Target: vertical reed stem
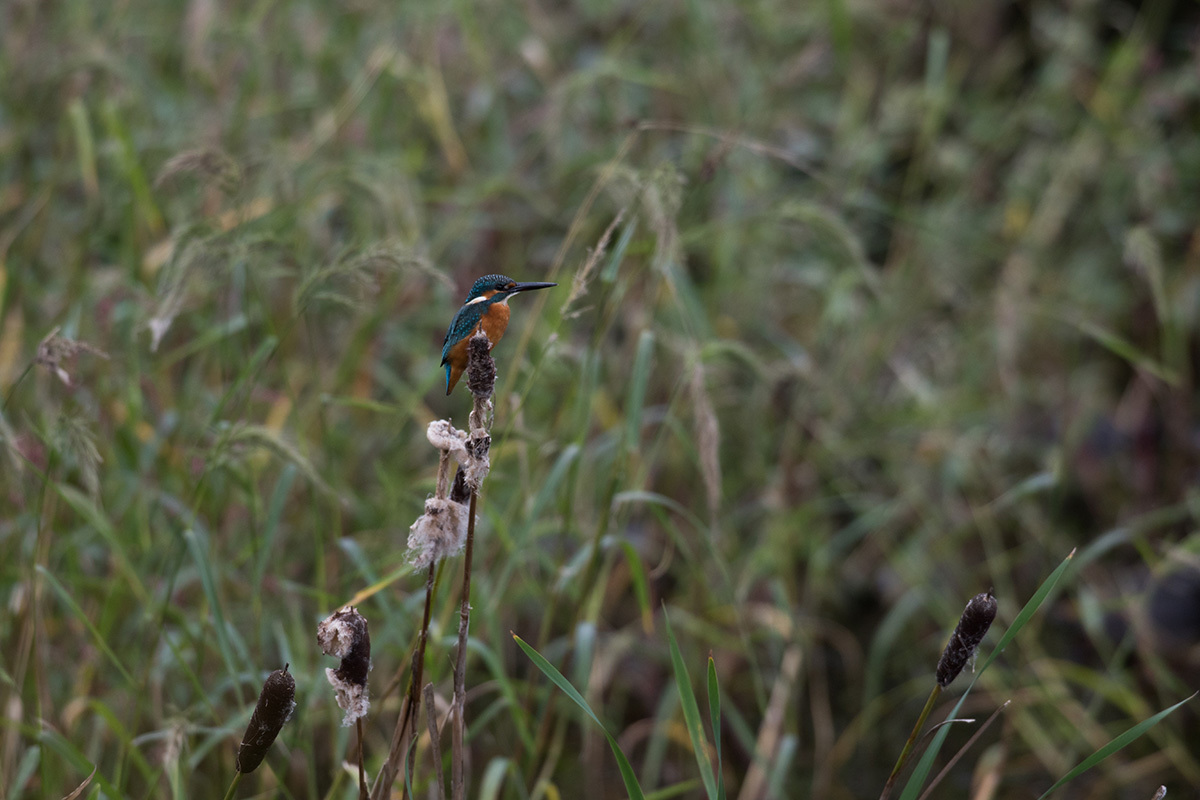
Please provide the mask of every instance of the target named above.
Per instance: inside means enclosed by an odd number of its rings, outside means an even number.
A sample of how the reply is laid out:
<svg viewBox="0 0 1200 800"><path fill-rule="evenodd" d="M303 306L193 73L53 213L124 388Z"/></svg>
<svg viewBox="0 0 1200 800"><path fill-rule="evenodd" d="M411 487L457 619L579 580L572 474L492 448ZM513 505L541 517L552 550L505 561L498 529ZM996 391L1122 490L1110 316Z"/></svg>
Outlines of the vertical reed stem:
<svg viewBox="0 0 1200 800"><path fill-rule="evenodd" d="M445 788L442 767L442 759L440 745L440 734L437 723L434 699L433 684L429 683L425 685L423 694L427 716L427 721L430 737L431 752L432 760L435 766L435 773L437 789L436 798L440 800L445 800Z"/></svg>
<svg viewBox="0 0 1200 800"><path fill-rule="evenodd" d="M470 500L467 537L465 548L465 561L456 662L454 674L454 693L452 707L453 722L452 751L452 800L465 800L465 754L464 750L465 728L465 672L470 610L470 590L477 494L472 490Z"/></svg>
<svg viewBox="0 0 1200 800"><path fill-rule="evenodd" d="M357 741L357 757L359 781L359 796L360 800L369 800L369 792L366 784L364 764L363 745L363 729L362 718L360 717L356 719Z"/></svg>
<svg viewBox="0 0 1200 800"><path fill-rule="evenodd" d="M392 740L389 755L375 781L370 795L373 800L379 800L390 795L390 790L407 753L410 741L415 741L416 724L419 705L419 687L423 678L426 645L431 616L431 610L436 564L430 563L427 575L423 621L416 651L414 655L411 681Z"/></svg>

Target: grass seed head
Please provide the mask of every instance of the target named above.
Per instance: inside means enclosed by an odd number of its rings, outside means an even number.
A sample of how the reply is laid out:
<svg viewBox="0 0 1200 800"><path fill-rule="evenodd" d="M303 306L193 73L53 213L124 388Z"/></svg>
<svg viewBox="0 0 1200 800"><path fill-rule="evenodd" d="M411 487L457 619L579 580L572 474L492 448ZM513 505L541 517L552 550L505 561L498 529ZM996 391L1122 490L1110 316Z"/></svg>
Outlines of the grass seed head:
<svg viewBox="0 0 1200 800"><path fill-rule="evenodd" d="M195 175L204 181L211 181L226 191L235 191L242 184L242 172L236 161L226 153L220 150L211 148L201 148L178 153L166 161L156 177L154 184L156 188L160 188L178 176L190 173Z"/></svg>
<svg viewBox="0 0 1200 800"><path fill-rule="evenodd" d="M990 591L978 594L969 601L939 661L936 672L937 683L944 688L954 680L974 654L997 614L997 602Z"/></svg>
<svg viewBox="0 0 1200 800"><path fill-rule="evenodd" d="M74 386L70 375L63 365L64 362L75 358L79 353L88 353L107 360L108 354L87 342L69 339L59 335L60 327L55 326L39 344L34 360L36 364L52 371L67 386Z"/></svg>
<svg viewBox="0 0 1200 800"><path fill-rule="evenodd" d="M295 707L295 682L286 665L283 669L272 672L265 681L257 703L240 745L237 756L237 771L244 773L252 772L259 766L283 726L290 717Z"/></svg>

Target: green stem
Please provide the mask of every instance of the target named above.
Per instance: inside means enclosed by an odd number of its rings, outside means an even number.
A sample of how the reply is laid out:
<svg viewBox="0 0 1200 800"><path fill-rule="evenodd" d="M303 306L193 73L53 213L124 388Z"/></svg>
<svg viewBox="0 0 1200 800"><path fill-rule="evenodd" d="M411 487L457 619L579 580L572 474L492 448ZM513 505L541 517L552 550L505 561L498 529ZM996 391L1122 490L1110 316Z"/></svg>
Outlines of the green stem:
<svg viewBox="0 0 1200 800"><path fill-rule="evenodd" d="M239 771L237 771L227 791L224 796L223 800L232 800L236 789L242 777L243 773Z"/></svg>
<svg viewBox="0 0 1200 800"><path fill-rule="evenodd" d="M880 796L880 800L885 800L889 797L902 770L910 756L922 729L937 699L940 695L942 687L936 683L890 775Z"/></svg>

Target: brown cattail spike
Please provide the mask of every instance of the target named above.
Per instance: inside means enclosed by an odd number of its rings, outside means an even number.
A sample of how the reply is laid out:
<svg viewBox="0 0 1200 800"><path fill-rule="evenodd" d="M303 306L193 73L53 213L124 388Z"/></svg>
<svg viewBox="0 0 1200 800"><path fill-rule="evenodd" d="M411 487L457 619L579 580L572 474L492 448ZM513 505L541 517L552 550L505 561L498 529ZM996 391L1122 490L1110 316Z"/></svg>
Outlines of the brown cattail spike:
<svg viewBox="0 0 1200 800"><path fill-rule="evenodd" d="M260 765L279 732L295 708L295 680L288 672L288 664L283 669L272 672L265 682L238 751L237 760L237 770L242 773L252 772Z"/></svg>
<svg viewBox="0 0 1200 800"><path fill-rule="evenodd" d="M969 601L951 638L944 651L938 664L936 674L937 683L944 688L955 679L975 652L993 622L997 612L997 602L990 591L978 594Z"/></svg>
<svg viewBox="0 0 1200 800"><path fill-rule="evenodd" d="M495 361L490 355L491 344L486 335L476 334L468 343L468 364L467 369L468 387L474 397L481 398L490 398L494 391L496 372Z"/></svg>
<svg viewBox="0 0 1200 800"><path fill-rule="evenodd" d="M466 470L460 466L457 471L452 485L450 489L450 501L464 505L468 503L470 498L470 491L466 482Z"/></svg>

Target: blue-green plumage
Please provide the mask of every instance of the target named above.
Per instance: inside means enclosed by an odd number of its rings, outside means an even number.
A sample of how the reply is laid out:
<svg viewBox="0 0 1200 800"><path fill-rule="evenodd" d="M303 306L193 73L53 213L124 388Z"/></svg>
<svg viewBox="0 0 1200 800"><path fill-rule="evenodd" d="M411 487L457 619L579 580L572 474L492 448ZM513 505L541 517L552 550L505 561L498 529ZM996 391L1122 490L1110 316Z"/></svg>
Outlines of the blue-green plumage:
<svg viewBox="0 0 1200 800"><path fill-rule="evenodd" d="M482 277L475 281L464 303L451 322L444 341L441 363L446 369L447 396L451 392L467 365L466 343L476 330L483 330L493 347L497 344L506 329L509 316L507 299L518 292L552 287L554 283L533 282L519 283L504 275L493 274Z"/></svg>

